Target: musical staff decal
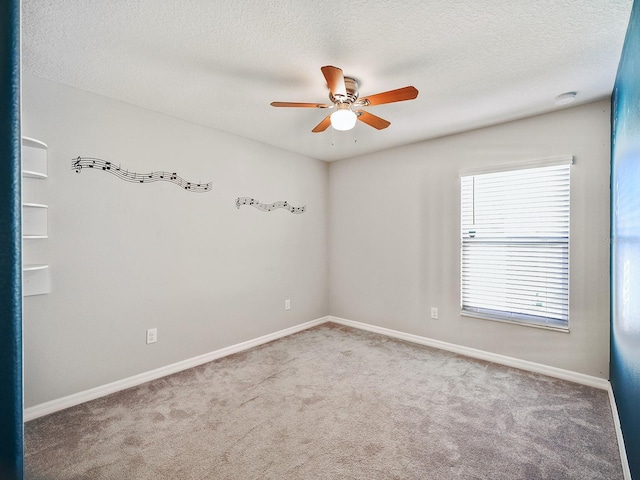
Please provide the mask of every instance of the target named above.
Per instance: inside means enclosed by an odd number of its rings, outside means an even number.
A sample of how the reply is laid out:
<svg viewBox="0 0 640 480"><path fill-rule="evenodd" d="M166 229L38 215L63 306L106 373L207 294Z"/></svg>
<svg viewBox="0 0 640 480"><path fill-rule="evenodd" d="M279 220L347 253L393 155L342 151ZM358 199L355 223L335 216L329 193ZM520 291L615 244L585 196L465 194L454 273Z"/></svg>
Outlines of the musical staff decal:
<svg viewBox="0 0 640 480"><path fill-rule="evenodd" d="M72 160L72 169L79 173L86 168L105 171L110 173L123 180L136 183L149 183L159 181L165 181L173 183L188 191L195 192L206 192L211 191L212 187L211 182L205 183L199 183L189 182L180 177L174 172L155 171L150 173L143 174L129 171L111 162L97 158L80 156Z"/></svg>
<svg viewBox="0 0 640 480"><path fill-rule="evenodd" d="M276 209L282 208L287 210L294 214L301 214L306 212L306 206L296 207L292 206L286 201L280 201L269 204L264 204L259 202L259 201L249 197L240 197L236 199L236 207L239 209L241 206L246 205L252 206L257 209L265 212L272 211Z"/></svg>

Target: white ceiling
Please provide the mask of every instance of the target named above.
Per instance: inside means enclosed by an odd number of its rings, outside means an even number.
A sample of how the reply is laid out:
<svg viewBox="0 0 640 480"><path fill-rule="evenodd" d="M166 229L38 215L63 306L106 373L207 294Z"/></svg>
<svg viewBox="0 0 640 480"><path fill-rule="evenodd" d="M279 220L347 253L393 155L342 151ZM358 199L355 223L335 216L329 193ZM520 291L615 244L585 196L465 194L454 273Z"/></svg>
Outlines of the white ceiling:
<svg viewBox="0 0 640 480"><path fill-rule="evenodd" d="M577 91L576 104L606 98L611 94L633 0L328 0L324 1L298 0L23 0L23 70L28 73L319 159L331 161L554 110L554 98L565 91ZM420 92L416 100L371 107L367 110L392 122L390 128L379 131L359 122L354 131L311 133L311 129L329 112L323 109L271 108L270 101L328 102L328 88L319 67L332 64L359 80L361 97L413 84Z"/></svg>

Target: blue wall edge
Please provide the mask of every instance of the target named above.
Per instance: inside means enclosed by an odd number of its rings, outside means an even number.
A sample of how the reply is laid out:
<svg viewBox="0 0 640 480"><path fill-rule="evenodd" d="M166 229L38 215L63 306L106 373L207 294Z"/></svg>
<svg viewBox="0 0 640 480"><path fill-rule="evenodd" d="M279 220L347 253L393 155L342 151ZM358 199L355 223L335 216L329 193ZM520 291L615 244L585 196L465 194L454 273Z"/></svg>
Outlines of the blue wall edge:
<svg viewBox="0 0 640 480"><path fill-rule="evenodd" d="M611 338L610 380L615 398L632 478L640 478L640 410L637 403L640 398L640 222L636 219L640 218L640 119L640 88L637 81L640 76L640 3L635 0L632 10L612 96L611 169Z"/></svg>
<svg viewBox="0 0 640 480"><path fill-rule="evenodd" d="M22 305L21 234L20 107L20 0L1 0L0 5L0 113L0 199L0 284L0 412L0 478L10 480L23 478L23 461L24 453L23 440L22 351Z"/></svg>

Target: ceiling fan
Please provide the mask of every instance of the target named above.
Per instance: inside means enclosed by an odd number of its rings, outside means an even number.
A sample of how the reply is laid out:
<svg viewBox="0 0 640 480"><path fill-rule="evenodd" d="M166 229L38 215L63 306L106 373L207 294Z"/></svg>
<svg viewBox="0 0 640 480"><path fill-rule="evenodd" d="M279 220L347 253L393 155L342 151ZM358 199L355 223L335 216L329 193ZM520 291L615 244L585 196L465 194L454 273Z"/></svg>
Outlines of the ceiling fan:
<svg viewBox="0 0 640 480"><path fill-rule="evenodd" d="M354 127L357 119L379 130L386 128L390 125L390 122L359 108L415 99L419 92L414 86L409 86L360 98L358 90L358 81L351 77L345 77L341 69L334 66L323 66L321 70L326 80L330 91L329 96L332 104L289 102L272 102L270 106L279 107L316 108L337 108L334 112L324 118L311 132L317 133L325 131L330 125L337 130L348 130Z"/></svg>

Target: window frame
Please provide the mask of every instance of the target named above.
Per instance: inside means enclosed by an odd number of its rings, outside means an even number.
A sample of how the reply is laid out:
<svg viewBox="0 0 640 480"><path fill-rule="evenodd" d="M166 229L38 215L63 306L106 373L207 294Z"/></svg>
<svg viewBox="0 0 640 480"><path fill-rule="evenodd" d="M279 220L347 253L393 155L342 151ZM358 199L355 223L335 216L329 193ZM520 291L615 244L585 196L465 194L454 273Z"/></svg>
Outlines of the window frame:
<svg viewBox="0 0 640 480"><path fill-rule="evenodd" d="M570 254L571 234L570 228L571 218L571 166L574 162L574 157L570 155L518 162L459 171L460 215L459 231L460 237L460 316L470 317L535 328L539 328L566 333L570 332L570 268L571 258ZM466 309L463 303L463 295L465 291L465 282L463 275L465 264L464 255L464 238L465 232L463 222L464 209L463 198L463 178L466 177L497 173L510 172L556 166L569 165L568 182L569 190L567 194L568 204L568 212L567 217L568 227L566 245L566 269L567 273L566 288L566 320L554 320L549 317L523 314L511 311L467 306ZM504 242L509 243L507 237ZM519 243L514 241L513 245Z"/></svg>

